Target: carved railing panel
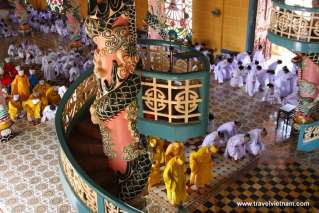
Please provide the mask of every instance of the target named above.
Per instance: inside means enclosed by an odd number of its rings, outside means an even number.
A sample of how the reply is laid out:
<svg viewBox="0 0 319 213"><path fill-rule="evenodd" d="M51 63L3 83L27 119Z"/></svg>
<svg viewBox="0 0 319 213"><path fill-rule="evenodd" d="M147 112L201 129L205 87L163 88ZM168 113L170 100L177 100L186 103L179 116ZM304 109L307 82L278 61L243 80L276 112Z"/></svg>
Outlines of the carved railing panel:
<svg viewBox="0 0 319 213"><path fill-rule="evenodd" d="M270 25L269 26L269 31L279 36L300 41L307 42L319 42L319 13L298 11L292 11L288 9L284 8L277 7L273 7L272 9Z"/></svg>
<svg viewBox="0 0 319 213"><path fill-rule="evenodd" d="M74 91L74 92L70 98L65 105L63 110L62 119L64 130L66 132L68 128L68 126L75 116L86 102L93 97L96 96L97 90L95 76L96 75L92 74L82 82Z"/></svg>
<svg viewBox="0 0 319 213"><path fill-rule="evenodd" d="M319 125L317 126L309 127L305 129L304 136L304 143L306 143L311 142L315 140L319 140Z"/></svg>

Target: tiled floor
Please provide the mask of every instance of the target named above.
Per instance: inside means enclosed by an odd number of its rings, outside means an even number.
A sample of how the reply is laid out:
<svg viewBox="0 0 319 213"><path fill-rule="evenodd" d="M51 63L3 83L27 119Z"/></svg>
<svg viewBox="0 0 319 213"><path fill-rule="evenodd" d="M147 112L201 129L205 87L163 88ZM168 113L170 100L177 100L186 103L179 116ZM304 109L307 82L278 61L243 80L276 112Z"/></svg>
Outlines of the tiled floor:
<svg viewBox="0 0 319 213"><path fill-rule="evenodd" d="M272 211L277 212L319 212L319 193L318 171L319 152L314 152L309 154L295 151L296 147L296 139L282 140L279 133L277 138L275 129L276 107L261 103L259 97L250 98L239 89L235 90L229 87L228 83L218 86L214 81L211 88L210 110L215 116L215 126L227 121L236 119L242 122L241 131L245 131L258 127L266 127L269 133L265 141L266 149L265 153L257 159L252 157L248 157L238 163L223 158L221 153L214 156L214 178L207 188L189 194L189 198L185 205L189 212L264 212ZM18 131L23 131L9 143L0 145L0 208L6 213L72 212L74 211L65 197L57 175L58 161L58 146L54 130L53 124L41 124L37 129L21 121L16 127ZM259 201L302 201L306 200L310 202L311 208L297 208L273 209L259 208L258 211L254 208L237 208L234 201L253 201ZM177 212L166 199L165 188L163 184L158 187L154 187L146 198L147 204L147 209L150 213L163 212ZM57 48L58 41L53 35L49 42L38 34L30 39L34 41L44 48ZM187 155L201 143L202 138L197 138L189 141L187 148ZM0 50L0 59L4 58L8 42Z"/></svg>

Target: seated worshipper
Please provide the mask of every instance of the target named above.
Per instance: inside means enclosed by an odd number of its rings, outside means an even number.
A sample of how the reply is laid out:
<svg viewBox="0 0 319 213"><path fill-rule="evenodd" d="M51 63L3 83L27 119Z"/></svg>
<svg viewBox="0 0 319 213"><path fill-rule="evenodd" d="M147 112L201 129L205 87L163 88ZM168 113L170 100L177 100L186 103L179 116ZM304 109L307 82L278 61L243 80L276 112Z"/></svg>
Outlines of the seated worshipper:
<svg viewBox="0 0 319 213"><path fill-rule="evenodd" d="M11 84L12 81L10 77L7 73L6 74L1 66L0 67L0 80L2 87L9 88Z"/></svg>
<svg viewBox="0 0 319 213"><path fill-rule="evenodd" d="M51 86L43 80L40 80L38 84L33 88L32 92L35 92L40 94L41 95L45 95L47 91Z"/></svg>
<svg viewBox="0 0 319 213"><path fill-rule="evenodd" d="M61 99L61 98L58 92L59 87L55 86L56 87L53 87L52 86L48 88L45 95L46 95L47 99L48 99L48 103L52 105L52 104L54 105L58 105Z"/></svg>
<svg viewBox="0 0 319 213"><path fill-rule="evenodd" d="M273 84L269 83L267 86L268 88L266 90L262 99L263 102L267 102L271 104L281 104L281 101L280 96L278 92L275 88Z"/></svg>
<svg viewBox="0 0 319 213"><path fill-rule="evenodd" d="M258 61L261 65L265 60L265 58L263 52L263 48L261 44L260 46L259 44L258 49L254 54L253 59L253 61Z"/></svg>
<svg viewBox="0 0 319 213"><path fill-rule="evenodd" d="M257 79L256 72L256 71L249 66L246 68L248 69L248 73L246 79L245 92L251 97L253 97L256 92L257 92L260 85Z"/></svg>
<svg viewBox="0 0 319 213"><path fill-rule="evenodd" d="M250 140L250 135L248 134L238 134L233 136L228 140L224 155L225 159L229 157L236 161L242 159L246 154L246 145Z"/></svg>
<svg viewBox="0 0 319 213"><path fill-rule="evenodd" d="M161 183L161 176L160 167L160 163L156 162L158 161L153 161L153 162L150 174L148 180L148 190L150 193L151 187L152 187Z"/></svg>
<svg viewBox="0 0 319 213"><path fill-rule="evenodd" d="M220 149L221 147L225 147L227 141L225 140L224 133L222 132L215 131L209 134L205 137L201 146L203 147L207 146L209 147L213 145L217 148Z"/></svg>
<svg viewBox="0 0 319 213"><path fill-rule="evenodd" d="M265 128L261 129L254 129L249 131L248 134L250 135L250 139L246 146L246 150L251 154L255 156L260 154L265 148L264 144L262 143L261 139L267 135L267 132Z"/></svg>
<svg viewBox="0 0 319 213"><path fill-rule="evenodd" d="M46 96L44 92L44 94L42 93L34 92L30 95L29 99L39 99L41 103L41 110L42 110L49 104L48 101L48 100Z"/></svg>
<svg viewBox="0 0 319 213"><path fill-rule="evenodd" d="M179 156L175 156L167 162L166 166L163 173L163 177L166 189L167 195L167 197L171 204L175 206L175 207L182 204L186 199L187 198L186 185L185 165L185 163L184 159Z"/></svg>
<svg viewBox="0 0 319 213"><path fill-rule="evenodd" d="M58 88L58 92L60 97L61 97L62 100L63 96L67 90L68 89L64 86L62 86Z"/></svg>
<svg viewBox="0 0 319 213"><path fill-rule="evenodd" d="M18 53L17 56L18 54L17 59L20 60L18 59L23 60L24 60L24 55L25 57L24 53L24 50L22 46L23 45L19 45L17 52Z"/></svg>
<svg viewBox="0 0 319 213"><path fill-rule="evenodd" d="M73 63L71 69L69 71L69 82L71 83L75 81L80 75L80 71L78 67L78 65L77 67L73 61Z"/></svg>
<svg viewBox="0 0 319 213"><path fill-rule="evenodd" d="M39 98L31 98L27 100L22 102L22 106L24 110L27 114L27 117L28 121L33 123L34 124L40 123L39 122L41 118L41 102Z"/></svg>
<svg viewBox="0 0 319 213"><path fill-rule="evenodd" d="M213 176L213 164L211 156L217 152L217 149L213 146L206 146L198 149L198 151L195 151L190 154L190 163L189 161L191 171L190 180L190 184L194 186L193 190L197 190L199 187L203 187L210 182Z"/></svg>
<svg viewBox="0 0 319 213"><path fill-rule="evenodd" d="M239 88L243 86L243 78L241 74L243 72L244 68L244 66L240 65L237 69L233 70L232 75L232 77L230 81L230 85L233 87L239 87Z"/></svg>
<svg viewBox="0 0 319 213"><path fill-rule="evenodd" d="M18 72L18 76L17 74L11 85L11 95L19 94L21 101L24 101L28 99L30 94L30 83L28 77L24 74L24 70L21 69L20 66L17 66L16 69Z"/></svg>
<svg viewBox="0 0 319 213"><path fill-rule="evenodd" d="M13 122L16 122L17 118L21 117L22 115L22 104L20 100L19 101L19 96L20 95L16 94L12 96L14 97L8 101L8 111L10 118Z"/></svg>
<svg viewBox="0 0 319 213"><path fill-rule="evenodd" d="M276 77L275 84L279 90L280 96L282 98L283 98L287 96L292 93L292 91L293 79L297 77L294 77L293 75L285 65L282 70L284 72L278 72L278 74Z"/></svg>
<svg viewBox="0 0 319 213"><path fill-rule="evenodd" d="M38 78L35 73L35 70L31 69L29 71L29 75L30 89L31 93L33 89L39 82Z"/></svg>
<svg viewBox="0 0 319 213"><path fill-rule="evenodd" d="M166 165L169 161L169 160L176 156L179 156L184 162L186 158L185 155L185 151L184 144L179 142L173 142L175 143L170 143L165 152L165 161Z"/></svg>
<svg viewBox="0 0 319 213"><path fill-rule="evenodd" d="M8 56L12 58L16 58L15 57L17 53L17 50L13 42L9 45L8 50Z"/></svg>
<svg viewBox="0 0 319 213"><path fill-rule="evenodd" d="M44 122L53 120L55 117L56 112L57 108L55 105L47 105L44 109L42 113L43 115L41 119L41 122L44 123Z"/></svg>
<svg viewBox="0 0 319 213"><path fill-rule="evenodd" d="M15 77L18 73L15 67L10 61L11 61L10 58L5 58L5 62L3 66L4 73L9 75L11 79L11 81L13 81Z"/></svg>
<svg viewBox="0 0 319 213"><path fill-rule="evenodd" d="M34 56L29 52L27 52L26 55L25 63L26 65L30 65L35 64Z"/></svg>
<svg viewBox="0 0 319 213"><path fill-rule="evenodd" d="M218 127L217 132L222 132L224 135L225 140L227 140L231 137L235 135L237 132L236 128L240 127L241 123L238 121L229 121L231 122L227 122L223 124Z"/></svg>
<svg viewBox="0 0 319 213"><path fill-rule="evenodd" d="M54 67L54 65L53 61L49 56L48 61L47 65L44 68L44 79L47 81L54 81L56 78Z"/></svg>

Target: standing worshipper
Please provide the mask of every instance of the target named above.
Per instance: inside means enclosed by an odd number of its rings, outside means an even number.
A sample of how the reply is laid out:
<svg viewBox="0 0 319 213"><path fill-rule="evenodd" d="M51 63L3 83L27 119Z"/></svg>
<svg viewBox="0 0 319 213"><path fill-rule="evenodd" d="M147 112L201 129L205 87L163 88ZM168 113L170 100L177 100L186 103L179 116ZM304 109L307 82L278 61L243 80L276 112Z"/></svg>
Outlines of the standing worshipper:
<svg viewBox="0 0 319 213"><path fill-rule="evenodd" d="M292 93L293 78L293 74L292 73L291 74L289 70L286 66L282 68L283 72L278 73L278 74L276 77L275 85L276 85L279 90L280 97L282 98L286 97L290 94Z"/></svg>
<svg viewBox="0 0 319 213"><path fill-rule="evenodd" d="M231 137L235 135L237 132L237 127L238 129L241 125L242 124L238 121L229 121L231 122L227 122L221 125L217 128L217 132L222 132L224 134L225 140L227 140Z"/></svg>
<svg viewBox="0 0 319 213"><path fill-rule="evenodd" d="M266 70L261 67L263 66L258 65L256 68L256 76L258 81L260 85L261 86L257 89L262 90L264 90L265 86L266 76L266 72L267 72Z"/></svg>
<svg viewBox="0 0 319 213"><path fill-rule="evenodd" d="M24 70L21 69L19 65L18 67L17 65L16 70L18 70L18 76L17 74L11 85L11 95L13 95L18 94L21 100L24 101L28 99L30 95L30 83L28 77L24 74Z"/></svg>
<svg viewBox="0 0 319 213"><path fill-rule="evenodd" d="M250 135L250 139L246 146L246 150L249 151L247 152L255 156L259 155L263 150L264 152L265 147L263 143L262 142L262 138L264 138L267 134L267 132L265 128L261 129L256 128L256 129L251 130L247 133Z"/></svg>
<svg viewBox="0 0 319 213"><path fill-rule="evenodd" d="M165 152L165 161L166 165L169 161L169 160L176 156L178 156L184 161L186 160L185 153L185 148L183 143L177 142L173 142L175 143L170 143Z"/></svg>
<svg viewBox="0 0 319 213"><path fill-rule="evenodd" d="M259 44L258 49L255 53L254 52L253 61L257 61L261 64L263 64L265 60L265 58L263 52L263 48L261 44L260 46Z"/></svg>
<svg viewBox="0 0 319 213"><path fill-rule="evenodd" d="M211 156L218 151L217 150L214 146L205 146L200 148L198 149L200 150L191 153L190 156L190 167L191 171L190 180L190 184L195 186L196 191L199 187L203 187L210 182L213 176L213 164Z"/></svg>
<svg viewBox="0 0 319 213"><path fill-rule="evenodd" d="M256 76L256 71L253 69L248 69L248 73L247 75L245 88L246 94L247 92L250 97L253 97L256 92L257 90L258 92L259 84L259 83Z"/></svg>
<svg viewBox="0 0 319 213"><path fill-rule="evenodd" d="M227 60L225 59L221 61L217 63L217 64L214 69L215 79L216 80L217 80L219 84L222 84L224 81L224 76L223 71L224 69L227 65Z"/></svg>
<svg viewBox="0 0 319 213"><path fill-rule="evenodd" d="M239 134L235 135L228 140L224 155L225 158L229 158L229 157L236 161L242 159L246 154L246 145L250 140L250 135L248 134Z"/></svg>
<svg viewBox="0 0 319 213"><path fill-rule="evenodd" d="M233 87L238 87L236 88L240 87L239 88L243 86L243 78L241 74L243 72L244 68L244 66L240 65L237 69L233 70L232 75L232 77L230 81L230 85Z"/></svg>
<svg viewBox="0 0 319 213"><path fill-rule="evenodd" d="M240 61L242 62L244 66L249 66L247 65L251 64L251 53L247 52L241 52L243 53L239 53L236 58L238 62L239 61Z"/></svg>
<svg viewBox="0 0 319 213"><path fill-rule="evenodd" d="M167 197L171 204L175 206L182 205L182 203L186 200L187 196L186 187L186 177L184 173L185 169L185 162L181 157L177 156L175 156L168 162L165 168L163 173L163 177L166 188L167 193Z"/></svg>
<svg viewBox="0 0 319 213"><path fill-rule="evenodd" d="M48 63L45 70L44 71L44 77L46 81L54 81L56 80L56 76L54 68L54 64L52 59L50 59L49 58Z"/></svg>

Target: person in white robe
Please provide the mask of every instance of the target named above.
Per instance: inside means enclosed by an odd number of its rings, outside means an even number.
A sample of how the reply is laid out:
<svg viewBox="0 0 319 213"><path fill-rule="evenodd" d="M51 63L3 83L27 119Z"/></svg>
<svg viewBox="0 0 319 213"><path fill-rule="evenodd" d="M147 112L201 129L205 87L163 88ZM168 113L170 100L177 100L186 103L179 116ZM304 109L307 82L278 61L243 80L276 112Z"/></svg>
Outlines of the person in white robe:
<svg viewBox="0 0 319 213"><path fill-rule="evenodd" d="M15 43L11 43L8 48L8 56L14 58L16 56L17 52L17 50L14 44Z"/></svg>
<svg viewBox="0 0 319 213"><path fill-rule="evenodd" d="M243 78L241 74L244 69L244 66L240 65L237 69L233 70L232 75L232 77L230 81L230 85L233 87L239 87L239 88L243 86L244 80L243 82Z"/></svg>
<svg viewBox="0 0 319 213"><path fill-rule="evenodd" d="M201 146L202 147L208 146L209 147L213 145L217 148L225 147L226 145L226 141L224 135L224 133L216 131L213 131L205 137Z"/></svg>
<svg viewBox="0 0 319 213"><path fill-rule="evenodd" d="M43 115L41 119L42 124L43 123L47 121L50 121L54 119L56 114L57 108L55 105L47 105L44 109L42 113Z"/></svg>
<svg viewBox="0 0 319 213"><path fill-rule="evenodd" d="M55 73L53 60L49 58L48 63L44 70L44 77L46 81L55 81L56 79L56 75Z"/></svg>
<svg viewBox="0 0 319 213"><path fill-rule="evenodd" d="M83 67L83 71L81 72L83 73L88 70L89 70L94 67L93 60L92 59L89 59L84 63Z"/></svg>
<svg viewBox="0 0 319 213"><path fill-rule="evenodd" d="M246 145L250 140L250 135L248 134L239 134L232 136L227 142L226 148L224 153L224 157L226 158L230 158L236 161L239 160L241 160L246 154Z"/></svg>
<svg viewBox="0 0 319 213"><path fill-rule="evenodd" d="M275 83L276 78L275 77L275 71L273 70L267 70L265 76L265 85L272 84L274 85Z"/></svg>
<svg viewBox="0 0 319 213"><path fill-rule="evenodd" d="M260 84L259 83L257 79L256 72L256 71L249 66L247 67L248 73L246 79L245 92L251 97L255 96L254 95L258 90Z"/></svg>
<svg viewBox="0 0 319 213"><path fill-rule="evenodd" d="M264 138L267 134L267 132L265 128L261 129L257 128L252 130L251 130L247 133L250 135L250 139L248 143L246 145L246 149L248 152L249 153L255 156L259 155L260 153L264 151L265 147L265 146L262 142L262 138Z"/></svg>
<svg viewBox="0 0 319 213"><path fill-rule="evenodd" d="M298 81L297 77L294 77L292 81L292 93L283 99L282 104L283 105L289 104L292 105L297 106L298 104L299 98L299 94Z"/></svg>
<svg viewBox="0 0 319 213"><path fill-rule="evenodd" d="M263 51L263 48L261 44L260 46L259 44L258 49L254 54L253 59L253 61L258 61L260 65L264 63L265 59Z"/></svg>
<svg viewBox="0 0 319 213"><path fill-rule="evenodd" d="M280 97L282 98L286 97L292 93L292 87L293 83L292 82L294 78L293 74L291 73L290 73L289 69L285 66L284 68L283 66L283 71L281 72L276 76L275 85L279 90Z"/></svg>
<svg viewBox="0 0 319 213"><path fill-rule="evenodd" d="M68 89L64 86L60 86L58 89L58 93L61 98L62 99L64 95L67 90Z"/></svg>
<svg viewBox="0 0 319 213"><path fill-rule="evenodd" d="M78 66L75 65L75 63L73 63L71 69L69 71L69 82L74 82L80 75L80 71L78 67Z"/></svg>
<svg viewBox="0 0 319 213"><path fill-rule="evenodd" d="M236 67L235 63L234 63L232 58L228 58L226 59L227 63L226 62L225 66L223 66L222 70L223 76L223 80L227 80L231 79L232 72L236 69Z"/></svg>
<svg viewBox="0 0 319 213"><path fill-rule="evenodd" d="M260 85L259 90L262 90L263 91L265 87L266 83L266 79L267 75L266 77L267 70L263 69L262 66L258 65L256 68L256 76L258 81Z"/></svg>
<svg viewBox="0 0 319 213"><path fill-rule="evenodd" d="M273 84L269 83L267 86L267 88L264 93L262 100L262 102L266 102L270 104L281 104L281 99L278 91Z"/></svg>
<svg viewBox="0 0 319 213"><path fill-rule="evenodd" d="M224 81L224 77L223 70L227 65L227 60L225 59L221 61L215 66L214 71L215 80L217 80L219 84L222 84Z"/></svg>
<svg viewBox="0 0 319 213"><path fill-rule="evenodd" d="M249 66L247 65L251 64L251 57L249 53L247 52L241 52L243 53L239 53L236 58L237 61L241 61L242 62L244 66Z"/></svg>
<svg viewBox="0 0 319 213"><path fill-rule="evenodd" d="M20 45L17 52L18 54L18 59L24 59L24 50L22 46Z"/></svg>
<svg viewBox="0 0 319 213"><path fill-rule="evenodd" d="M227 140L231 137L235 135L237 132L237 127L238 129L241 125L242 124L238 121L229 121L231 122L227 122L221 125L217 128L217 132L221 132L223 133L226 140Z"/></svg>

